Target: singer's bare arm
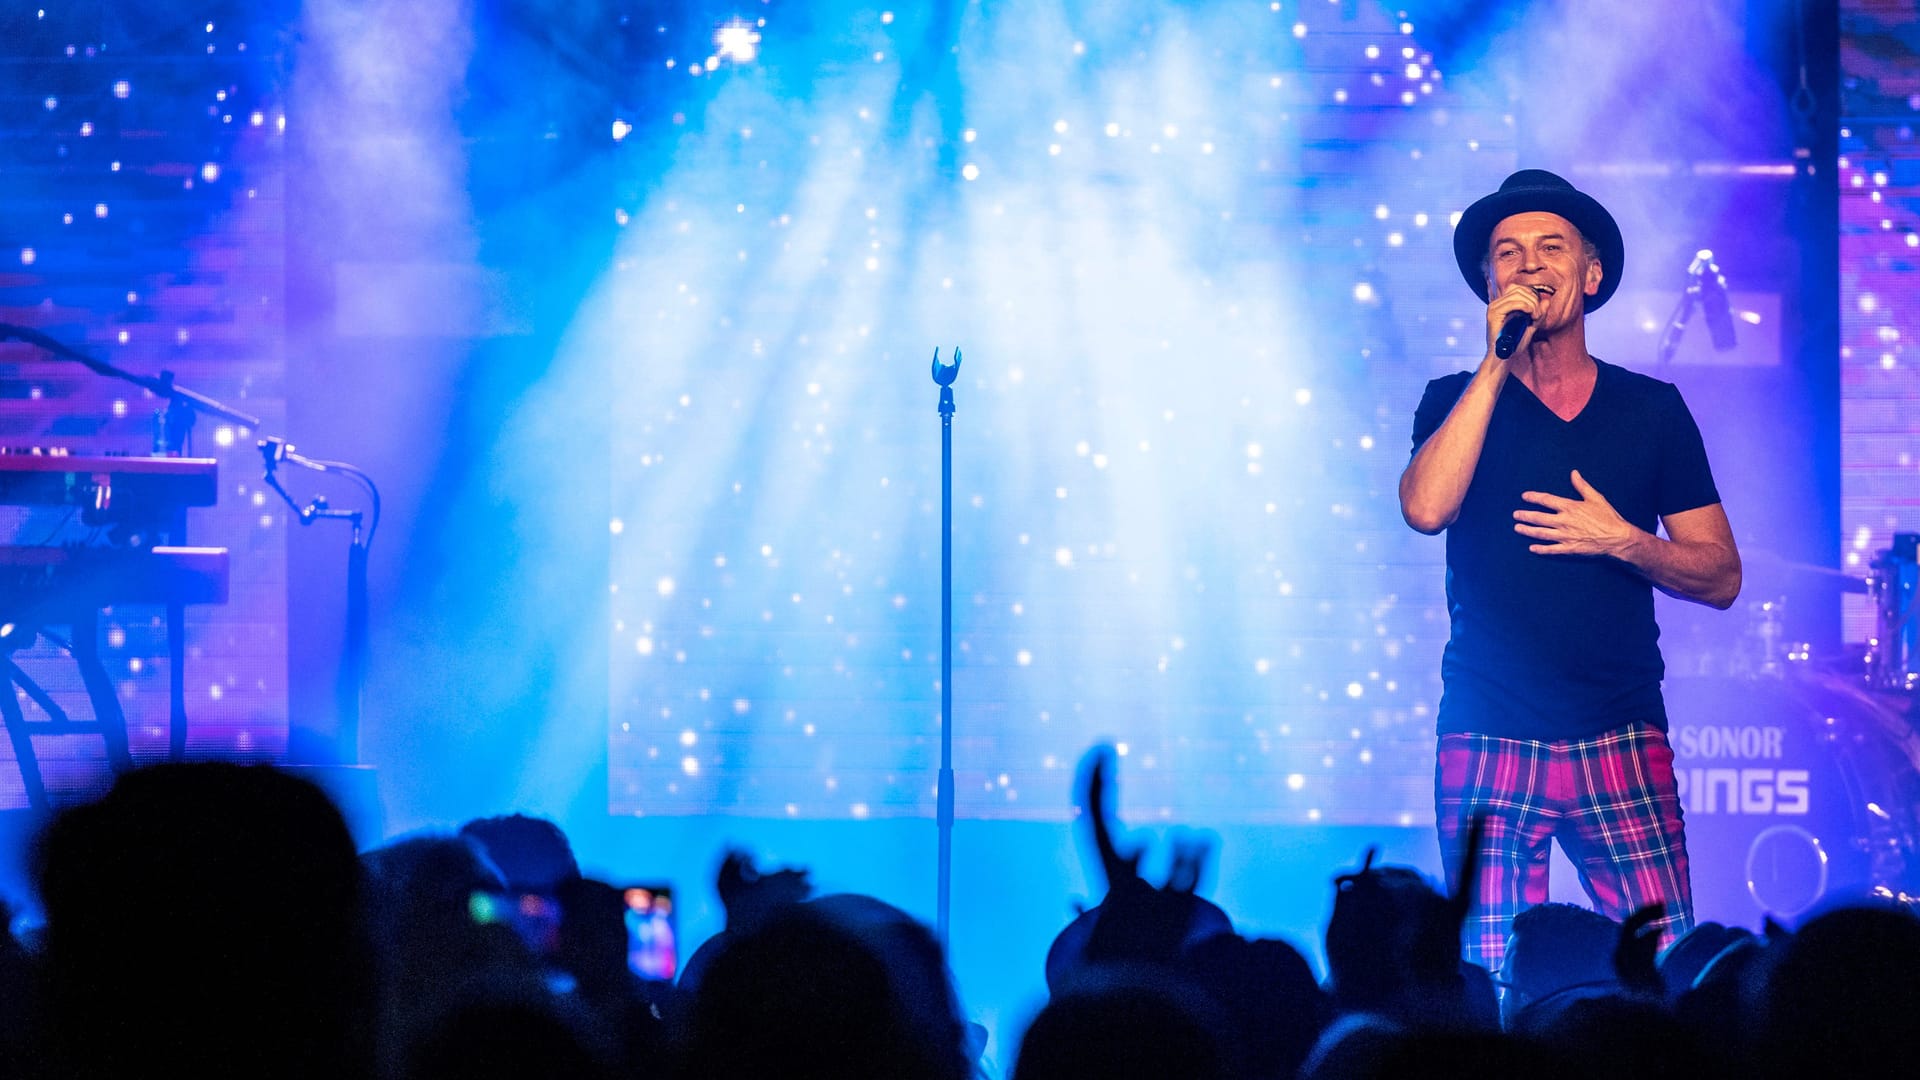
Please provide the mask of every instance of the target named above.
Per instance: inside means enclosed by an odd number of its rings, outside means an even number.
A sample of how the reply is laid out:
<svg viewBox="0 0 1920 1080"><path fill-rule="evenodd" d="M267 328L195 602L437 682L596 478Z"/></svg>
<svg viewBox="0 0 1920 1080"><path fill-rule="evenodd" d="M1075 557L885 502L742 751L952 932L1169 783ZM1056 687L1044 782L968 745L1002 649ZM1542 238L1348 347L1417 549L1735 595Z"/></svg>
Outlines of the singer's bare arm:
<svg viewBox="0 0 1920 1080"><path fill-rule="evenodd" d="M1524 492L1521 499L1542 508L1515 511L1516 531L1537 541L1529 549L1540 555L1607 555L1628 564L1667 594L1724 610L1733 604L1742 586L1742 563L1723 506L1717 503L1662 517L1667 539L1639 529L1623 519L1605 498L1576 470L1570 475L1579 498L1571 499L1540 492Z"/></svg>
<svg viewBox="0 0 1920 1080"><path fill-rule="evenodd" d="M1743 581L1742 564L1723 505L1718 503L1661 518L1668 539L1640 532L1634 543L1620 557L1667 594L1723 610L1730 608L1739 595Z"/></svg>
<svg viewBox="0 0 1920 1080"><path fill-rule="evenodd" d="M1519 311L1535 316L1543 305L1535 290L1516 283L1494 297L1487 310L1487 350L1477 371L1443 423L1416 452L1402 476L1398 490L1404 519L1417 531L1431 535L1445 530L1457 517L1477 465L1492 411L1509 372L1509 362L1495 356L1493 345L1508 316ZM1531 327L1523 334L1516 354L1523 353L1533 341L1534 331Z"/></svg>
<svg viewBox="0 0 1920 1080"><path fill-rule="evenodd" d="M1404 520L1415 530L1432 536L1451 525L1458 515L1475 471L1495 404L1508 374L1508 362L1495 357L1489 352L1442 424L1416 451L1399 481L1399 497Z"/></svg>

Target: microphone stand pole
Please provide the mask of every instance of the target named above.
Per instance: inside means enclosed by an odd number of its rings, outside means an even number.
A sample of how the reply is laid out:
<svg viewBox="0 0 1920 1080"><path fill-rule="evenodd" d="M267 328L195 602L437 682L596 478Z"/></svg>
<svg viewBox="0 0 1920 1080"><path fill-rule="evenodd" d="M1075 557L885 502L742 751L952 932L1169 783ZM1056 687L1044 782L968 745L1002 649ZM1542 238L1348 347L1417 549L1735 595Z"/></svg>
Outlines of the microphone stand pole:
<svg viewBox="0 0 1920 1080"><path fill-rule="evenodd" d="M259 442L264 468L264 482L283 498L303 527L320 520L342 520L352 529L348 557L346 632L343 662L336 688L336 713L338 725L331 764L357 764L363 699L369 652L367 584L368 550L380 518L380 501L376 486L364 472L342 462L317 460L299 454L284 439L266 438ZM280 483L276 470L283 461L318 472L343 474L363 484L371 498L371 522L363 532L363 511L332 509L325 497L316 495L308 505L301 507Z"/></svg>
<svg viewBox="0 0 1920 1080"><path fill-rule="evenodd" d="M932 379L941 387L938 409L942 422L942 614L941 645L941 762L937 784L937 935L944 951L949 941L951 891L951 850L955 798L952 762L952 680L951 655L952 591L951 557L952 551L952 440L952 419L956 407L951 385L956 380L962 357L957 346L950 364L942 364L936 347L932 367Z"/></svg>

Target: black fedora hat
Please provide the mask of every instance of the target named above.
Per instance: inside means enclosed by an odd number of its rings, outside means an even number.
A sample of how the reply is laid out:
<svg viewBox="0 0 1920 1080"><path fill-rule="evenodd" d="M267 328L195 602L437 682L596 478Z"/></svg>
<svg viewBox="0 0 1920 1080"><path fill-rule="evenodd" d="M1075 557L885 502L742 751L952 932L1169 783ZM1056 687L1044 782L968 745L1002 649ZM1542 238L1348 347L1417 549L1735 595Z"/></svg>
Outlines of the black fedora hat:
<svg viewBox="0 0 1920 1080"><path fill-rule="evenodd" d="M1591 311L1603 306L1618 288L1624 264L1624 244L1616 221L1598 201L1574 188L1566 179L1545 170L1529 169L1515 172L1504 181L1498 191L1475 202L1461 216L1453 236L1454 255L1463 277L1483 302L1489 300L1487 280L1483 268L1492 234L1499 222L1512 215L1529 212L1548 212L1567 218L1596 249L1604 274L1597 293L1585 298L1585 310Z"/></svg>

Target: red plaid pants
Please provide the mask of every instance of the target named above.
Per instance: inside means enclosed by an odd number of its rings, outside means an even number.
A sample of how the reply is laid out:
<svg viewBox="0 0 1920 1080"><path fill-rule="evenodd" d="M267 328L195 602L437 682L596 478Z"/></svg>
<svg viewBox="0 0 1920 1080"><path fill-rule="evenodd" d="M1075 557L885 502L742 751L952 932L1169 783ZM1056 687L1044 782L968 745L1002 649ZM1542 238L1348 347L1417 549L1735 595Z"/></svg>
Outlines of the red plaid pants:
<svg viewBox="0 0 1920 1080"><path fill-rule="evenodd" d="M1647 904L1664 901L1668 913L1659 923L1666 944L1692 927L1693 915L1680 800L1672 767L1673 753L1663 733L1647 724L1635 724L1586 739L1544 742L1468 734L1445 734L1439 740L1436 786L1437 819L1441 851L1451 889L1457 890L1464 845L1473 816L1487 815L1473 910L1464 931L1467 958L1497 973L1502 965L1511 923L1520 910L1547 901L1550 840L1558 838L1598 911L1618 921Z"/></svg>

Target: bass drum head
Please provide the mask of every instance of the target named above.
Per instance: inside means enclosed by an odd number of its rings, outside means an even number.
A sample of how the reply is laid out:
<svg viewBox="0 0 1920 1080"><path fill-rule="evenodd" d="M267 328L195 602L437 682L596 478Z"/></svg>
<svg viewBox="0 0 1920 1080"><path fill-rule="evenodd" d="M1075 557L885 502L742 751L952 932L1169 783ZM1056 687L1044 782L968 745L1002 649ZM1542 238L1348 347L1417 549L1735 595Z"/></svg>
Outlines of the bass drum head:
<svg viewBox="0 0 1920 1080"><path fill-rule="evenodd" d="M1684 816L1696 918L1733 925L1756 926L1763 915L1786 921L1833 900L1864 899L1876 888L1907 892L1917 784L1904 718L1863 691L1812 679L1681 678L1668 681L1663 688Z"/></svg>

